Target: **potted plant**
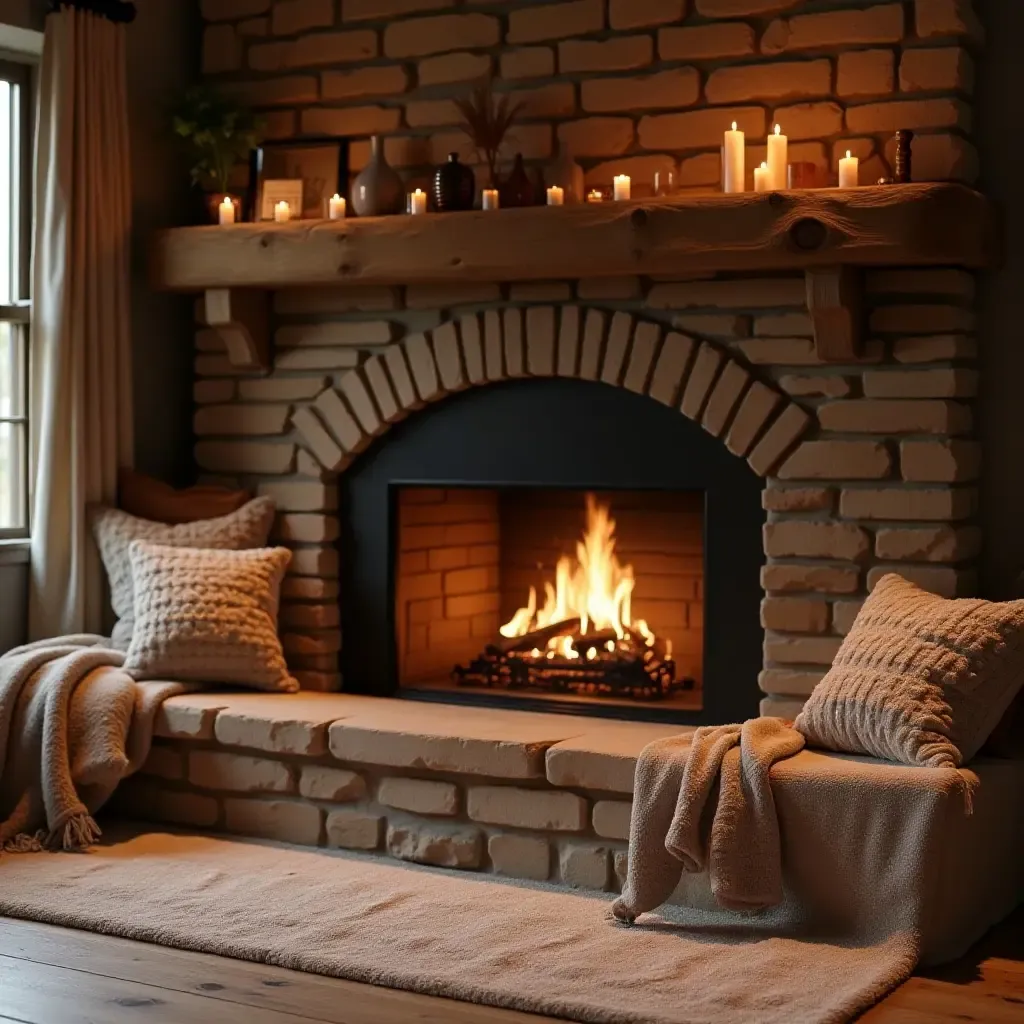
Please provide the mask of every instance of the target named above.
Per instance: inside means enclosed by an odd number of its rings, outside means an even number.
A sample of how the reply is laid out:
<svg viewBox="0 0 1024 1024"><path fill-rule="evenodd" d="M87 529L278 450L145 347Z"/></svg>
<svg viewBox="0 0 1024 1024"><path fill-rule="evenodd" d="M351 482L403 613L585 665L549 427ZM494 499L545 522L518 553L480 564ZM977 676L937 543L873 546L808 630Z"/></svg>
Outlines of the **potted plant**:
<svg viewBox="0 0 1024 1024"><path fill-rule="evenodd" d="M205 191L207 217L212 223L218 220L218 208L226 198L232 199L237 212L241 207L241 197L230 192L232 172L239 163L248 160L261 135L262 123L252 112L235 104L209 87L196 86L186 92L179 108L172 118L175 133L190 144L194 160L191 170L192 183Z"/></svg>
<svg viewBox="0 0 1024 1024"><path fill-rule="evenodd" d="M517 120L522 106L521 102L513 102L509 94L495 95L490 80L477 85L468 96L454 101L462 117L461 129L468 137L487 166L488 176L487 188L497 188L496 174L497 160L509 130Z"/></svg>

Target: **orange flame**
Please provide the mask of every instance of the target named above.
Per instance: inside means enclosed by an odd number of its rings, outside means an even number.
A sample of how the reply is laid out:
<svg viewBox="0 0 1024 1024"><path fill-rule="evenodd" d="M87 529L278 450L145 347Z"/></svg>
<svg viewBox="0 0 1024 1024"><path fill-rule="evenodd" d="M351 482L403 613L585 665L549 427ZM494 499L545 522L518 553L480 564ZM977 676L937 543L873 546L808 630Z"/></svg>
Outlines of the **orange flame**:
<svg viewBox="0 0 1024 1024"><path fill-rule="evenodd" d="M593 494L587 494L586 532L576 546L576 559L564 555L557 561L554 585L550 580L544 583L545 603L538 611L536 590L531 586L526 606L519 609L499 631L509 639L575 616L581 619L581 634L612 629L621 641L627 632L640 633L649 645L653 645L655 638L643 619L631 619L631 599L635 584L633 566L621 564L616 556L615 523L608 506L598 503ZM572 646L573 637L561 636L549 641L547 650L573 659L579 656Z"/></svg>

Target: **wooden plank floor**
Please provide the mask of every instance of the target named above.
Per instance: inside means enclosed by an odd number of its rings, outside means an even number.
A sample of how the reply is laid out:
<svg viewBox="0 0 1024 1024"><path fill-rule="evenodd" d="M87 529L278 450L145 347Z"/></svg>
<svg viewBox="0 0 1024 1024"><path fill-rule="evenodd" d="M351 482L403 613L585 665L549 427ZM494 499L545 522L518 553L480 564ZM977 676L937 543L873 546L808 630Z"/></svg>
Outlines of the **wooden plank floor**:
<svg viewBox="0 0 1024 1024"><path fill-rule="evenodd" d="M249 963L9 919L0 919L0 1022L34 1024L303 1024L544 1024L552 1019L385 989ZM860 1019L863 1024L1024 1024L1024 907L957 963L916 976Z"/></svg>

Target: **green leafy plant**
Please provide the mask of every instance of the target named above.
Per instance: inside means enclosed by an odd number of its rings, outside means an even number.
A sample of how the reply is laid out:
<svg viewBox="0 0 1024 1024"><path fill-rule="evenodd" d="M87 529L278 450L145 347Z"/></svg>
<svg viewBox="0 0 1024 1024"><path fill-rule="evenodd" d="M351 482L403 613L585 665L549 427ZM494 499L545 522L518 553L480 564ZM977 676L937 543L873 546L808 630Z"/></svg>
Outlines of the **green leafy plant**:
<svg viewBox="0 0 1024 1024"><path fill-rule="evenodd" d="M233 103L213 90L201 85L190 89L185 93L181 105L173 117L173 127L176 134L191 144L195 158L191 171L192 183L199 185L210 184L219 192L227 192L232 171L237 164L245 159L260 140L263 124L252 112Z"/></svg>
<svg viewBox="0 0 1024 1024"><path fill-rule="evenodd" d="M522 106L522 102L513 102L509 94L496 95L489 80L476 86L469 95L455 101L462 118L461 130L467 135L488 168L490 187L495 186L497 161L502 146L511 127L516 123Z"/></svg>

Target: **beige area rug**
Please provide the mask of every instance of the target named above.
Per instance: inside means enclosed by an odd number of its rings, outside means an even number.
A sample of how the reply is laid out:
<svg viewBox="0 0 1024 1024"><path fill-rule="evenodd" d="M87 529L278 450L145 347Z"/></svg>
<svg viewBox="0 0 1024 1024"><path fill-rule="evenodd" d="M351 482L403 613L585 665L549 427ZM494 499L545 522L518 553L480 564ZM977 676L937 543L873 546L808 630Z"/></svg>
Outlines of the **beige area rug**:
<svg viewBox="0 0 1024 1024"><path fill-rule="evenodd" d="M392 863L354 855L210 836L123 832L88 854L43 853L0 857L0 914L434 995L601 1024L829 1024L848 1021L910 975L914 945L907 936L861 948L758 934L756 920L732 931L648 914L632 929L609 918L610 897Z"/></svg>

